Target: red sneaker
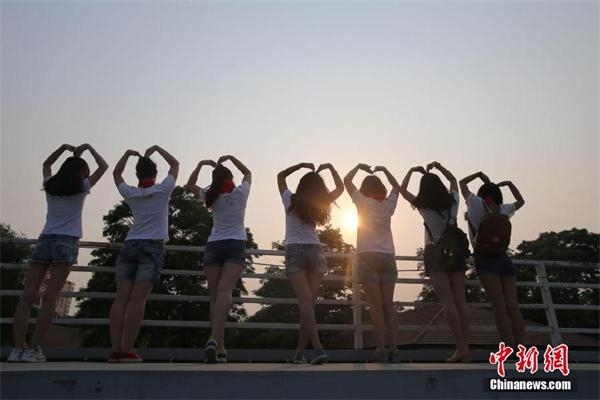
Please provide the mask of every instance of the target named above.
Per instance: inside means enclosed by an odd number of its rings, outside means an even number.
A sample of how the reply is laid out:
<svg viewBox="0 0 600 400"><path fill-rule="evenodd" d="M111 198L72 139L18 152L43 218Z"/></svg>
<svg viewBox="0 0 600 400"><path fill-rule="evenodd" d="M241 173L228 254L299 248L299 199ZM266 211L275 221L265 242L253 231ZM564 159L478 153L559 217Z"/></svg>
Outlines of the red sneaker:
<svg viewBox="0 0 600 400"><path fill-rule="evenodd" d="M119 362L122 356L122 353L120 352L111 352L109 357L108 360L109 363L115 363Z"/></svg>
<svg viewBox="0 0 600 400"><path fill-rule="evenodd" d="M141 356L135 352L122 352L118 361L120 363L139 363L143 362L143 360Z"/></svg>

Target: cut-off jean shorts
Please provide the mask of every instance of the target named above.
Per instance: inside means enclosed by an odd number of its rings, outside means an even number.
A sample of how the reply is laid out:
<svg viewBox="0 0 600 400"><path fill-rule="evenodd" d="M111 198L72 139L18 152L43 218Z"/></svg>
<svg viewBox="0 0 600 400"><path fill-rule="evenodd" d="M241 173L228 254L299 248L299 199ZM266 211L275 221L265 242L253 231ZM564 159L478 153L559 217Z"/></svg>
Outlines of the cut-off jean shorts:
<svg viewBox="0 0 600 400"><path fill-rule="evenodd" d="M325 273L327 270L327 264L326 259L322 245L318 244L286 244L285 264L286 272L289 273L302 271L311 272L316 272Z"/></svg>
<svg viewBox="0 0 600 400"><path fill-rule="evenodd" d="M360 283L374 282L379 283L395 283L398 276L394 254L389 253L371 252L363 252L358 254L357 265L357 276Z"/></svg>
<svg viewBox="0 0 600 400"><path fill-rule="evenodd" d="M208 242L206 246L206 250L203 259L203 263L204 267L220 267L227 263L232 263L244 266L246 254L245 255L246 248L244 240L228 239L220 240Z"/></svg>
<svg viewBox="0 0 600 400"><path fill-rule="evenodd" d="M126 281L147 281L157 285L160 281L161 272L163 268L165 260L165 255L164 242L161 240L139 239L126 240L123 248L119 254L116 263L116 278L117 282Z"/></svg>
<svg viewBox="0 0 600 400"><path fill-rule="evenodd" d="M478 274L491 274L505 276L512 276L516 275L516 268L509 256L505 252L497 256L489 256L476 251L473 257L474 259L475 268Z"/></svg>
<svg viewBox="0 0 600 400"><path fill-rule="evenodd" d="M59 263L72 264L76 264L79 250L79 238L73 236L52 234L44 234L39 236L38 240L30 260L31 263L55 264Z"/></svg>

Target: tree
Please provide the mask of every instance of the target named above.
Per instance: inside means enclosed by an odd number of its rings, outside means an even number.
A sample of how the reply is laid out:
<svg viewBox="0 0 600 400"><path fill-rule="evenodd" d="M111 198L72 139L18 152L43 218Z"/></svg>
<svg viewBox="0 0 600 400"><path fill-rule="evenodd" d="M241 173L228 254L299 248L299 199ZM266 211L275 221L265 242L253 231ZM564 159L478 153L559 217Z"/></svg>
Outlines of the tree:
<svg viewBox="0 0 600 400"><path fill-rule="evenodd" d="M0 244L0 263L16 263L21 264L25 262L31 253L31 246L26 244L17 243L12 241L2 241ZM0 289L5 290L13 290L22 288L23 269L18 269L0 268ZM2 298L0 305L0 316L3 318L12 318L19 298L12 296L7 296ZM0 223L0 236L3 240L10 239L24 239L24 236L17 233L7 224ZM13 341L12 332L12 325L8 324L1 324L1 345L12 345Z"/></svg>
<svg viewBox="0 0 600 400"><path fill-rule="evenodd" d="M175 187L169 205L169 245L188 245L201 246L205 245L212 226L212 218L208 209L180 187ZM209 334L209 329L151 327L143 326L137 341L139 347L202 347ZM196 320L209 321L209 302L173 301L150 301L146 305L144 318L151 320ZM204 277L162 274L160 285L155 286L153 293L177 295L208 296ZM126 202L122 201L111 210L103 218L105 224L103 234L109 242L119 243L123 242L133 221L131 211ZM202 257L201 253L167 251L164 269L196 270L200 268ZM86 299L80 302L79 318L107 318L113 299ZM94 272L86 288L81 290L85 292L116 292L115 274ZM82 329L84 336L84 345L91 346L108 347L110 343L107 326L88 326ZM114 266L119 252L112 249L97 249L92 252L93 259L89 265L102 266ZM246 318L246 312L242 305L234 305L230 314L230 320L238 321ZM241 280L233 294L235 298L248 293ZM258 248L250 231L247 227L248 238L246 248ZM245 272L253 272L252 257L248 256Z"/></svg>
<svg viewBox="0 0 600 400"><path fill-rule="evenodd" d="M335 281L323 280L319 291L318 298L323 299L351 299L351 274L350 263L347 258L327 258L328 276L342 276L346 278L342 281ZM251 348L292 348L296 346L297 340L297 331L289 330L261 330L245 335L244 346ZM298 305L273 304L264 307L248 319L249 322L299 323ZM337 324L352 323L352 308L348 305L316 305L315 310L317 323ZM295 293L288 279L261 279L261 287L253 292L257 295L266 298L295 298ZM339 253L345 253L353 250L353 246L344 242L340 230L328 225L317 232L326 252ZM336 346L335 339L339 334L339 332L320 331L320 337L325 347L332 348ZM285 274L285 268L281 266L271 266L266 269L266 273L277 274ZM278 241L272 244L272 248L278 250L284 250L284 244Z"/></svg>
<svg viewBox="0 0 600 400"><path fill-rule="evenodd" d="M519 244L514 257L520 259L548 260L553 261L568 261L586 263L598 263L600 256L600 234L589 232L585 229L574 228L558 232L542 232L537 239L532 241L524 241ZM597 284L600 277L598 269L591 267L561 267L545 266L549 282L566 282L589 283ZM553 303L560 304L598 305L599 293L598 289L583 289L563 287L550 288ZM558 320L561 327L572 327L599 328L598 311L574 310L556 310ZM531 302L542 303L542 298L539 288L519 288L519 301L527 299ZM545 324L547 323L544 310L523 309L523 315L527 318ZM536 279L536 273L534 267L518 268L518 280L532 281Z"/></svg>

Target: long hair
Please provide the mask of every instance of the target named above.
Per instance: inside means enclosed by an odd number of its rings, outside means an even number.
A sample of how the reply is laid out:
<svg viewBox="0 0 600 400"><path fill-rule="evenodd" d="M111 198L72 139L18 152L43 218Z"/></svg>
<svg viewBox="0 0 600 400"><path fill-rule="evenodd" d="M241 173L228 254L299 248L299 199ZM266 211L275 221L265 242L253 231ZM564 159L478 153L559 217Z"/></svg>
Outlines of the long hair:
<svg viewBox="0 0 600 400"><path fill-rule="evenodd" d="M331 197L323 179L320 175L314 172L309 172L300 179L296 192L291 198L291 203L287 211L293 212L304 222L308 224L323 225L327 223L330 219L331 205Z"/></svg>
<svg viewBox="0 0 600 400"><path fill-rule="evenodd" d="M79 157L71 156L64 161L57 173L45 182L43 187L46 192L47 193L54 196L72 196L84 192L83 187L83 181L89 174L89 167L85 160Z"/></svg>
<svg viewBox="0 0 600 400"><path fill-rule="evenodd" d="M224 166L219 164L214 169L212 172L212 182L206 194L206 199L205 204L209 209L218 197L221 193L223 187L226 181L233 179L233 175L230 169Z"/></svg>
<svg viewBox="0 0 600 400"><path fill-rule="evenodd" d="M364 179L359 190L362 194L368 197L379 198L385 198L387 194L387 189L378 177L374 175L367 175Z"/></svg>
<svg viewBox="0 0 600 400"><path fill-rule="evenodd" d="M479 189L477 193L477 196L485 200L486 198L491 197L495 204L499 205L503 203L503 196L501 191L497 184L492 182L488 182L483 184Z"/></svg>
<svg viewBox="0 0 600 400"><path fill-rule="evenodd" d="M418 209L430 209L440 211L450 209L455 200L437 175L432 173L425 173L422 177L420 181L419 191L412 204L412 205Z"/></svg>

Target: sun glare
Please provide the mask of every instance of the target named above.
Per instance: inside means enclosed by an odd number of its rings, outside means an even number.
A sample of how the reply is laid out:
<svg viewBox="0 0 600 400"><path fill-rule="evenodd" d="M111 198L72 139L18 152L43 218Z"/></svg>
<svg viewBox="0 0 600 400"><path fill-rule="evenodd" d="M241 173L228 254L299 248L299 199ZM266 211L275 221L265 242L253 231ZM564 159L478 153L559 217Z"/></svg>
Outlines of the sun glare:
<svg viewBox="0 0 600 400"><path fill-rule="evenodd" d="M344 229L352 231L356 231L358 224L358 217L356 211L352 210L354 211L348 211L344 212L343 217L343 225Z"/></svg>

